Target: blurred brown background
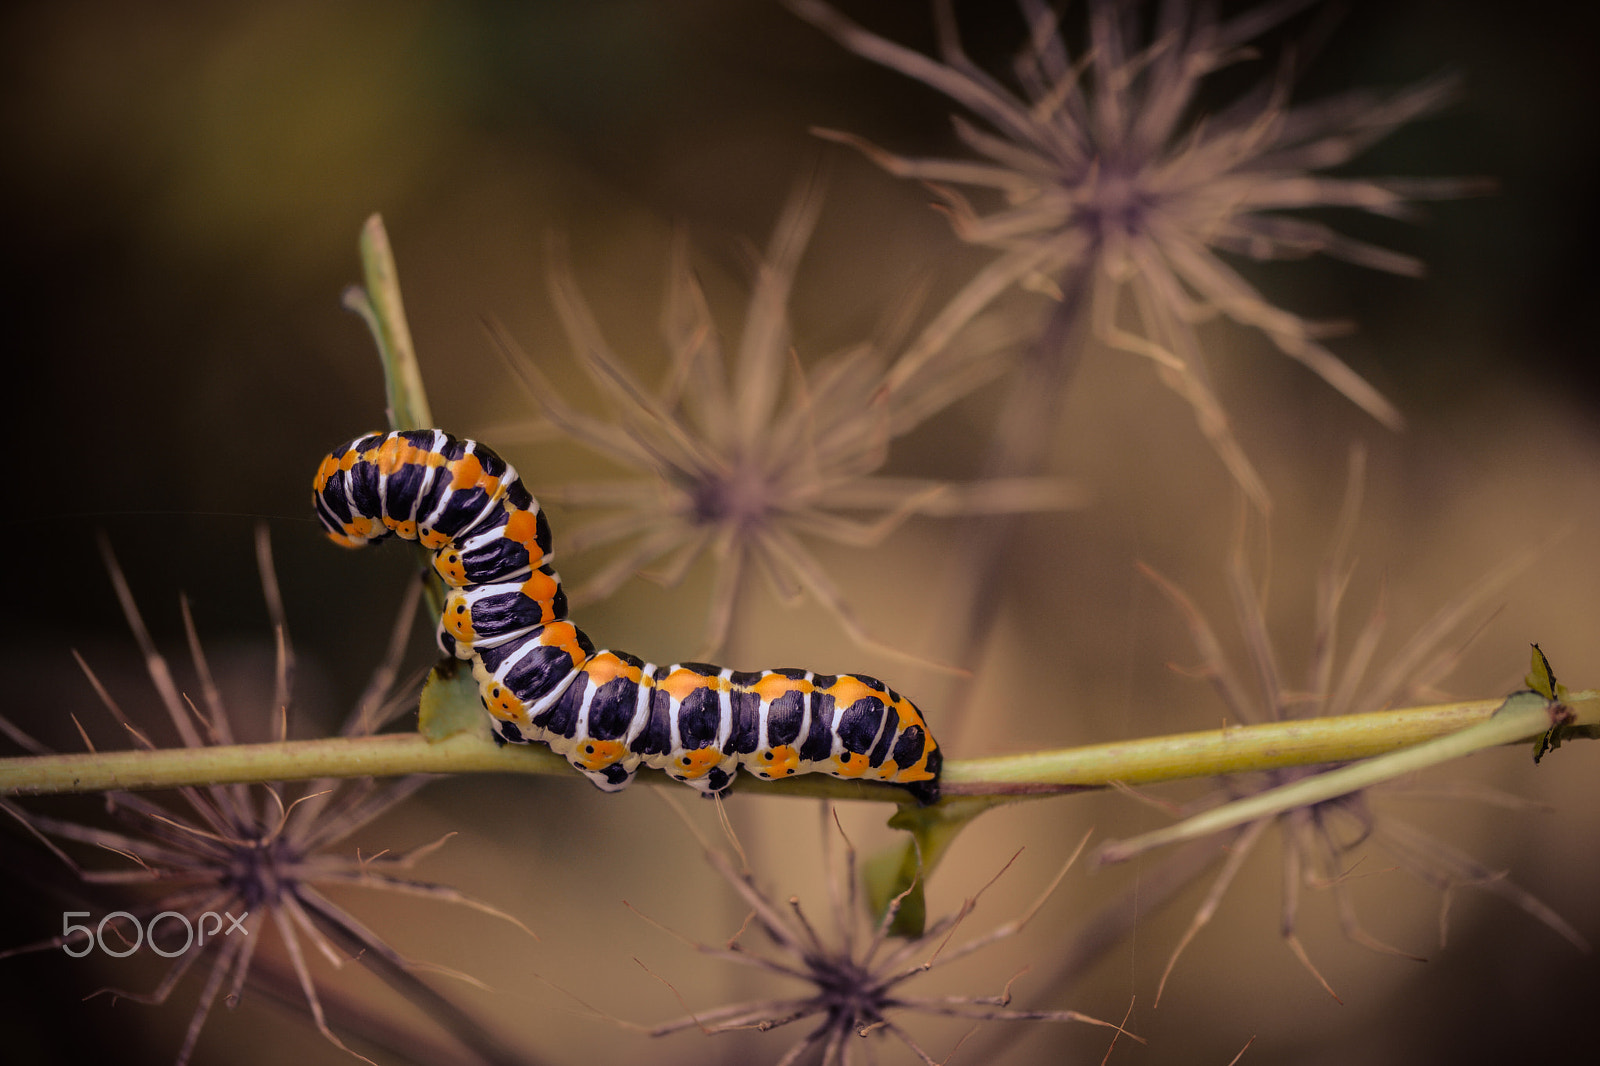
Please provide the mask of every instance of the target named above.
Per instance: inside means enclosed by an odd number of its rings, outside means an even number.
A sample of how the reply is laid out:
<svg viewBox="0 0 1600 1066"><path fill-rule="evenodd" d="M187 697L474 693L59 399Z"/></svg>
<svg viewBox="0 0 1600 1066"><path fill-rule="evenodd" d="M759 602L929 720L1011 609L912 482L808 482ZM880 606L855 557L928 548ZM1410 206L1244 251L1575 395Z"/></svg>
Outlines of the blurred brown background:
<svg viewBox="0 0 1600 1066"><path fill-rule="evenodd" d="M934 294L950 293L985 254L958 247L922 192L808 136L813 123L847 129L907 153L953 149L942 97L855 58L772 3L585 3L10 4L3 24L4 226L11 332L13 591L3 713L58 748L78 746L69 711L105 746L122 744L69 657L82 650L136 719L154 714L94 543L109 536L159 638L180 651L176 591L186 589L240 719L265 728L266 619L250 549L254 523L270 526L299 660L293 732L327 731L376 663L410 560L393 551L349 556L326 546L307 516L310 472L328 446L383 423L381 375L363 326L338 305L366 214L385 214L436 418L452 433L489 436L533 409L487 343L479 320L497 316L571 393L589 402L543 291L544 236L560 231L608 338L651 380L663 365L656 327L671 226L686 225L729 335L742 313L741 240L761 245L792 183L821 156L832 160L828 199L792 305L802 359L856 340L935 263ZM1596 15L1568 5L1354 4L1301 82L1297 100L1358 85L1396 86L1448 68L1463 76L1463 102L1369 152L1359 173L1494 176L1497 196L1430 206L1420 226L1338 218L1338 226L1424 258L1432 274L1420 283L1315 261L1249 273L1293 311L1361 324L1334 348L1402 406L1413 427L1393 437L1256 337L1225 327L1206 334L1225 400L1276 498L1271 612L1287 670L1304 651L1313 573L1338 507L1347 443L1365 439L1373 456L1349 624L1357 625L1384 582L1395 641L1492 565L1570 523L1477 639L1450 691L1479 698L1514 687L1534 639L1575 687L1600 684L1600 422L1595 349ZM577 779L443 781L355 843L397 848L460 831L420 875L449 881L527 920L545 939L527 944L486 918L416 901L340 897L404 952L474 973L498 992L450 991L545 1061L773 1062L799 1033L655 1041L577 1016L535 973L614 1015L651 1023L683 1012L635 955L702 1009L749 991L622 907L623 898L686 935L720 944L743 913L650 789L604 798ZM1225 1063L1255 1034L1245 1063L1573 1061L1566 1032L1600 992L1596 963L1498 899L1464 890L1454 902L1450 947L1436 948L1436 894L1368 857L1355 892L1376 934L1432 958L1421 966L1346 943L1322 894L1302 905L1301 937L1346 1004L1329 1001L1278 940L1279 864L1266 848L1180 964L1159 1011L1147 1009L1155 981L1201 890L1148 921L1082 985L1042 1004L1117 1019L1132 995L1148 1049L1120 1044L1112 1062ZM1092 511L1025 522L995 644L977 681L988 715L947 729L955 757L1210 727L1224 713L1207 689L1162 667L1195 660L1176 615L1133 570L1142 559L1182 584L1232 638L1221 574L1232 516L1231 487L1178 402L1134 359L1098 351L1075 381L1053 466L1097 493ZM1596 752L1580 744L1533 770L1524 752L1492 752L1439 779L1477 779L1556 806L1543 816L1441 802L1407 804L1406 814L1513 877L1600 941ZM54 954L0 961L0 1035L8 1061L170 1061L190 1016L198 974L161 1009L80 998L102 984L153 985L150 963L101 969ZM973 916L972 934L1024 907L1089 825L1103 838L1159 825L1160 816L1112 796L1049 801L989 814L934 883L934 908L958 905L1025 843L1029 850ZM920 519L875 551L822 553L873 629L900 646L940 655L940 575L964 542L961 522ZM815 606L784 612L759 582L741 604L738 663L831 663L893 676L938 722L945 680L856 651ZM579 619L596 640L666 661L692 652L710 580L700 569L673 591L637 582ZM943 991L989 993L1024 965L1040 976L1095 902L1127 887L1131 870L1069 876L1028 936L940 976ZM289 1011L249 993L238 1012L214 1011L195 1062L350 1062ZM730 806L752 860L778 894L818 892L814 809L745 795ZM896 447L892 472L974 476L999 392L990 389ZM9 839L2 947L56 932L62 877L41 850ZM1008 1062L1099 1061L1098 1031L1038 1028L1007 1049ZM845 11L895 40L930 48L931 20L922 3L849 2ZM505 447L532 487L606 471L579 448ZM959 10L972 54L994 69L1018 42L1013 12ZM362 973L321 968L318 983L406 1016ZM886 840L875 808L848 814L860 845ZM912 1025L941 1056L965 1028ZM561 560L569 582L599 564L582 556ZM955 1060L981 1061L993 1025ZM38 808L92 813L88 800Z"/></svg>

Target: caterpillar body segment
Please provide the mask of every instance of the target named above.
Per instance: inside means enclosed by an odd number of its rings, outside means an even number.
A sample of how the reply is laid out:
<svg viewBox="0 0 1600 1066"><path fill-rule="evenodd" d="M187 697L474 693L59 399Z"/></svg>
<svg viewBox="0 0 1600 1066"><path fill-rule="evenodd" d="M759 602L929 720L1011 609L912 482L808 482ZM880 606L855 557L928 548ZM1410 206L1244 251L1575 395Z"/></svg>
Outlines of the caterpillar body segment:
<svg viewBox="0 0 1600 1066"><path fill-rule="evenodd" d="M527 635L535 627L564 619L566 615L566 597L560 586L559 577L551 567L546 566L508 582L497 582L451 589L447 595L440 625L441 650L464 659L470 658L473 647L488 647Z"/></svg>
<svg viewBox="0 0 1600 1066"><path fill-rule="evenodd" d="M809 772L903 784L919 798L934 799L941 753L928 740L926 725L912 703L874 679L858 675L829 676L796 669L741 672L700 662L655 666L623 652L597 651L524 720L500 719L495 727L498 736L512 742L540 741L548 745L607 792L624 788L642 764L710 794L727 789L741 767L762 779L774 780Z"/></svg>
<svg viewBox="0 0 1600 1066"><path fill-rule="evenodd" d="M595 649L588 637L566 618L567 602L552 561L550 529L537 502L510 465L482 444L433 430L363 435L336 449L320 463L314 482L314 509L332 541L353 548L394 535L433 548L435 569L449 588L437 638L445 653L470 661L497 738L510 743L545 743L606 792L621 790L642 766L650 766L708 795L728 789L741 767L767 781L813 772L901 785L925 804L937 799L941 753L916 705L873 677L789 668L745 672L699 662L654 665L625 652Z"/></svg>
<svg viewBox="0 0 1600 1066"><path fill-rule="evenodd" d="M448 586L465 587L508 580L548 566L552 558L549 527L542 511L519 479L508 486L502 498L502 506L472 530L470 534L435 554L435 568Z"/></svg>

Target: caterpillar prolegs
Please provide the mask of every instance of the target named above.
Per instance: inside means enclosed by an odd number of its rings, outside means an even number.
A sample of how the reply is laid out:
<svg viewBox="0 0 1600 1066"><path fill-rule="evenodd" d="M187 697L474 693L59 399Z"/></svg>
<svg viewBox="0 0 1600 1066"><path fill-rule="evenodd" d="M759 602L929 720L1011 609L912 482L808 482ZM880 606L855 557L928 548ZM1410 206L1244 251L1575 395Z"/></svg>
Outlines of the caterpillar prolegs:
<svg viewBox="0 0 1600 1066"><path fill-rule="evenodd" d="M566 599L553 566L549 526L537 502L511 466L485 445L433 429L362 435L324 458L314 480L314 509L332 541L353 548L394 535L434 550L434 568L449 590L437 637L444 652L470 661L497 738L514 743L544 742L606 792L624 788L643 764L708 794L722 792L742 767L769 781L812 771L902 785L924 804L936 800L942 754L916 705L873 677L785 668L745 672L693 661L659 667L624 652L596 650L586 635L566 618Z"/></svg>

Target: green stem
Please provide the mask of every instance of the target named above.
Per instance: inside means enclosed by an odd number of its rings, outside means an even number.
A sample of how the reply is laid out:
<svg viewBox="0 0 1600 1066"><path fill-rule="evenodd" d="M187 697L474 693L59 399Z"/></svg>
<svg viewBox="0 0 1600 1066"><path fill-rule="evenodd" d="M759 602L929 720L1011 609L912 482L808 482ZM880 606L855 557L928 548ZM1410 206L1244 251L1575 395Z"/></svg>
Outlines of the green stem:
<svg viewBox="0 0 1600 1066"><path fill-rule="evenodd" d="M1102 787L1113 781L1131 785L1368 758L1445 735L1489 717L1504 701L1483 700L1393 710L1367 714L1276 722L1065 749L947 763L943 777L948 792L964 794L984 794L1004 791L996 785L1044 785Z"/></svg>
<svg viewBox="0 0 1600 1066"><path fill-rule="evenodd" d="M400 290L396 265L381 214L372 214L361 229L360 248L366 286L350 286L343 296L344 305L361 316L371 331L383 364L390 429L430 429L434 424L417 360Z"/></svg>
<svg viewBox="0 0 1600 1066"><path fill-rule="evenodd" d="M1110 842L1101 848L1096 861L1101 864L1117 863L1164 845L1196 839L1295 809L1308 807L1495 746L1520 742L1544 734L1555 725L1592 726L1600 719L1600 692L1584 692L1557 703L1534 691L1520 691L1501 702L1487 719L1454 733L1401 750L1305 778L1195 815L1174 825L1126 840Z"/></svg>
<svg viewBox="0 0 1600 1066"><path fill-rule="evenodd" d="M1114 782L1141 783L1366 758L1455 732L1491 716L1502 701L1479 701L1343 717L1261 725L998 758L948 761L944 777L951 795L1027 795L1106 786ZM572 774L564 759L540 746L499 746L478 731L431 740L420 733L174 749L81 753L0 759L0 794L32 794L151 789L224 783L253 783L333 777L385 776L414 773L507 773ZM890 786L809 775L779 783L741 782L741 786L773 794L902 802L905 792ZM1530 739L1549 727L1543 713L1504 718L1491 740L1472 741L1474 747ZM1600 693L1588 692L1567 700L1578 724L1600 724Z"/></svg>
<svg viewBox="0 0 1600 1066"><path fill-rule="evenodd" d="M403 302L393 251L380 213L370 215L362 228L359 243L365 286L351 285L343 292L342 305L359 315L370 329L382 365L387 404L386 412L390 430L431 429L434 423ZM427 581L424 593L436 619L443 611L444 595L436 582ZM431 571L431 553L417 545L416 549L424 558L423 573Z"/></svg>
<svg viewBox="0 0 1600 1066"><path fill-rule="evenodd" d="M150 789L202 784L253 783L333 777L386 776L420 773L516 772L529 773L570 772L564 760L543 747L497 747L484 737L462 734L433 743L418 733L166 749L65 754L0 760L0 792L26 794Z"/></svg>

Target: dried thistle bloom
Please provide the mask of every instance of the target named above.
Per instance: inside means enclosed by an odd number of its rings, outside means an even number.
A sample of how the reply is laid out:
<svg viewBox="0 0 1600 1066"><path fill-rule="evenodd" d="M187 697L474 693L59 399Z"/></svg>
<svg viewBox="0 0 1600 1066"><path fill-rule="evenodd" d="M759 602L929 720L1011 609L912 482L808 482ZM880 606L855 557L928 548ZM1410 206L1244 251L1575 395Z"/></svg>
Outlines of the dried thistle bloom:
<svg viewBox="0 0 1600 1066"><path fill-rule="evenodd" d="M737 868L727 855L699 838L708 863L732 886L752 912L724 947L709 946L665 930L705 955L792 979L811 987L795 995L745 1002L695 1013L650 1030L656 1037L696 1027L708 1035L748 1029L764 1031L814 1018L813 1027L779 1059L779 1066L791 1066L812 1050L821 1047L823 1064L845 1066L858 1060L858 1041L880 1031L891 1034L928 1066L937 1063L893 1016L905 1012L988 1021L1072 1021L1123 1029L1072 1010L1011 1010L1010 981L998 996L909 996L902 989L911 979L1021 932L1057 887L1087 841L1087 835L1049 886L1023 915L956 947L949 946L957 928L974 909L983 889L954 912L931 924L919 939L895 940L888 933L909 890L892 900L883 916L870 924L857 893L856 854L828 804L823 804L821 831L834 937L828 939L806 916L797 896L781 903L758 887L750 870ZM752 924L764 932L774 949L772 956L751 953L740 940ZM838 869L830 839L836 830L844 841L844 865Z"/></svg>
<svg viewBox="0 0 1600 1066"><path fill-rule="evenodd" d="M659 562L654 578L675 585L702 554L714 557L716 574L700 658L708 657L724 644L741 580L752 565L763 572L786 603L808 594L833 614L856 642L877 647L803 538L816 537L851 546L873 546L912 514L950 515L1064 508L1080 503L1077 492L1057 481L1026 478L995 479L967 484L879 475L890 441L972 388L987 371L959 368L890 397L884 388L881 346L861 343L803 370L793 350L787 304L797 267L816 220L820 198L814 185L802 189L785 208L756 274L737 349L727 355L681 238L673 247L663 327L672 362L663 388L651 393L608 346L565 264L558 260L550 273L553 299L577 356L613 409L614 421L603 421L567 405L530 358L503 344L551 424L577 442L644 477L541 487L540 497L578 507L605 508L614 512L561 535L563 552L631 541L616 557L570 594L575 603L607 597L633 574ZM941 349L956 331L944 317Z"/></svg>
<svg viewBox="0 0 1600 1066"><path fill-rule="evenodd" d="M1253 502L1264 511L1268 494L1237 443L1210 381L1194 326L1217 313L1262 332L1282 351L1308 367L1388 427L1399 428L1402 416L1390 402L1316 340L1325 328L1271 304L1220 253L1264 261L1324 254L1395 274L1418 275L1417 260L1341 234L1328 226L1284 211L1337 207L1402 218L1413 200L1464 195L1469 182L1338 177L1327 175L1400 126L1439 107L1451 93L1448 80L1434 79L1388 95L1356 91L1307 105L1288 105L1288 67L1217 113L1195 115L1195 96L1206 76L1252 55L1250 42L1307 4L1289 0L1220 19L1212 6L1165 0L1145 44L1136 4L1090 0L1087 49L1074 60L1059 31L1059 15L1043 0L1019 0L1029 35L1013 66L1020 93L979 68L963 53L948 0L934 0L942 62L872 34L818 0L785 0L791 8L855 53L937 89L980 120L953 115L956 134L980 159L909 158L885 151L849 134L820 130L823 136L855 146L892 174L925 182L939 198L959 238L1001 251L966 287L962 306L982 305L1017 282L1058 296L1058 316L1087 312L1095 335L1113 347L1152 359L1163 381L1192 406L1201 429ZM896 386L914 378L934 352L911 350L889 374ZM997 202L986 212L955 187L970 187Z"/></svg>
<svg viewBox="0 0 1600 1066"><path fill-rule="evenodd" d="M1220 640L1197 606L1176 585L1146 567L1145 572L1181 611L1202 660L1196 674L1213 684L1233 716L1245 723L1357 714L1445 699L1437 685L1455 668L1470 638L1453 640L1493 596L1499 595L1532 560L1535 552L1527 551L1501 564L1440 609L1376 671L1371 668L1382 644L1387 612L1381 593L1342 667L1336 665L1339 612L1354 569L1349 553L1362 490L1364 453L1352 451L1349 481L1331 552L1317 576L1315 618L1304 688L1295 688L1286 677L1272 643L1264 604L1246 560L1244 520L1227 571L1229 590L1249 661L1239 670L1228 660ZM1376 815L1364 790L1245 823L1228 836L1225 864L1172 954L1160 982L1163 988L1184 948L1209 921L1244 862L1274 823L1282 833L1284 887L1281 932L1290 949L1332 996L1333 990L1311 962L1295 931L1300 887L1330 890L1344 933L1350 940L1378 951L1418 959L1373 938L1360 924L1349 888L1353 854L1366 843L1378 844L1407 871L1441 891L1440 944L1446 943L1450 899L1457 887L1479 887L1504 897L1586 951L1584 937L1536 897L1465 853L1390 814ZM1196 810L1284 785L1324 771L1313 766L1272 770L1229 781L1222 793L1200 801ZM1452 790L1453 795L1522 807L1534 805L1495 793Z"/></svg>
<svg viewBox="0 0 1600 1066"><path fill-rule="evenodd" d="M118 919L103 923L101 936L122 937L123 946L145 942L175 960L155 988L146 994L107 989L114 997L162 1005L191 967L206 956L212 960L176 1063L187 1063L220 992L231 1007L238 1002L268 922L274 926L317 1029L334 1045L350 1051L328 1025L304 955L307 942L336 967L356 956L387 980L409 982L403 990L421 1002L438 1004L459 1037L468 1022L411 974L421 969L446 970L405 959L353 915L319 891L327 885L360 886L462 904L522 926L520 922L447 886L400 876L446 841L447 837L399 854L330 851L433 779L431 775L414 775L381 784L370 778L252 786L238 784L178 789L187 811L129 792L106 792L107 811L122 828L100 828L33 813L0 799L0 806L84 880L95 885L159 886L160 896L125 909L138 925ZM180 601L200 704L179 690L167 661L157 650L110 549L105 553L119 600L170 722L187 748L234 743L233 725L199 639L186 599ZM340 732L346 736L369 736L409 704L415 683L397 686L398 667L414 617L420 585L413 585L397 617L390 646ZM257 538L258 561L277 646L273 706L279 709L277 740L285 737L293 662L265 529ZM63 841L104 849L131 861L132 868L86 869L52 841ZM107 710L142 749L157 747L126 715L82 658L78 660ZM2 954L63 947L81 949L86 937L76 932ZM7 723L6 733L38 755L46 750ZM185 920L154 918L172 911Z"/></svg>

